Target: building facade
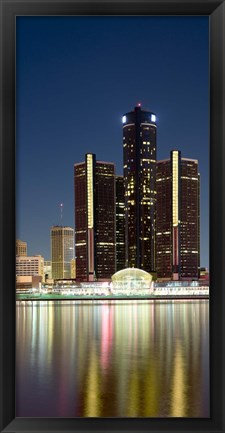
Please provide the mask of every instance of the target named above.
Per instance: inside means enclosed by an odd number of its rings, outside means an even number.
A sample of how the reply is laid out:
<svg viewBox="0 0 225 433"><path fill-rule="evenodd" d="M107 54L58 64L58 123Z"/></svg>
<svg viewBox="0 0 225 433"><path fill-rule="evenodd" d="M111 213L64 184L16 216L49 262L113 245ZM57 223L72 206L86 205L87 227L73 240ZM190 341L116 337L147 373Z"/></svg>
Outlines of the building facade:
<svg viewBox="0 0 225 433"><path fill-rule="evenodd" d="M27 256L27 243L23 241L19 240L16 240L16 255L19 256L25 256L23 257Z"/></svg>
<svg viewBox="0 0 225 433"><path fill-rule="evenodd" d="M156 200L156 133L157 129L156 120L156 115L151 112L142 110L139 103L132 112L127 113L122 117L123 127L123 148L125 199L125 229L126 267L133 267L145 270L147 272L155 272L155 222Z"/></svg>
<svg viewBox="0 0 225 433"><path fill-rule="evenodd" d="M71 260L71 277L72 279L76 279L76 260L75 258Z"/></svg>
<svg viewBox="0 0 225 433"><path fill-rule="evenodd" d="M44 261L44 272L45 280L51 280L52 278L52 265L51 261Z"/></svg>
<svg viewBox="0 0 225 433"><path fill-rule="evenodd" d="M85 155L85 162L74 164L74 171L75 211L75 236L76 258L76 279L82 281L88 281L110 279L115 270L115 191L115 167L113 163L97 161L94 154L89 153Z"/></svg>
<svg viewBox="0 0 225 433"><path fill-rule="evenodd" d="M162 279L171 279L175 280L184 279L197 279L200 262L200 176L198 172L198 161L193 159L181 158L181 151L171 151L170 159L159 161L157 163L157 180L156 178L157 192L156 221L156 234L157 256L156 260L157 276Z"/></svg>
<svg viewBox="0 0 225 433"><path fill-rule="evenodd" d="M52 279L64 279L71 278L71 261L74 257L74 229L70 227L64 226L53 226L51 229L51 251L52 273Z"/></svg>
<svg viewBox="0 0 225 433"><path fill-rule="evenodd" d="M29 276L40 276L42 281L44 281L44 258L40 255L36 255L38 256L17 256L16 259L16 277Z"/></svg>
<svg viewBox="0 0 225 433"><path fill-rule="evenodd" d="M124 206L125 208L124 199L124 180L123 176L116 176L116 272L125 268L125 217Z"/></svg>

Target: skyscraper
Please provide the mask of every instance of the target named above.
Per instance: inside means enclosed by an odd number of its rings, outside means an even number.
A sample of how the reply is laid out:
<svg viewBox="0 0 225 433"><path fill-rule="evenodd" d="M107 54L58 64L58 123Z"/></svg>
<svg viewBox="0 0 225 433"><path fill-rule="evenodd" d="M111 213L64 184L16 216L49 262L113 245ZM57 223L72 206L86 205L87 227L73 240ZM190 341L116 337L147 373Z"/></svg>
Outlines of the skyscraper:
<svg viewBox="0 0 225 433"><path fill-rule="evenodd" d="M181 151L171 151L170 159L159 161L157 163L157 180L156 178L157 192L156 221L157 269L157 274L158 278L172 279L177 280L181 278L198 278L198 268L200 264L200 178L198 171L198 161L193 159L181 158Z"/></svg>
<svg viewBox="0 0 225 433"><path fill-rule="evenodd" d="M127 113L122 117L123 127L123 150L124 172L125 198L125 231L126 267L136 267L151 273L155 271L155 216L156 194L156 115L151 112L142 110L139 103L132 112Z"/></svg>
<svg viewBox="0 0 225 433"><path fill-rule="evenodd" d="M116 176L116 272L125 268L125 224L124 201L124 180L123 176Z"/></svg>
<svg viewBox="0 0 225 433"><path fill-rule="evenodd" d="M115 168L113 163L97 161L94 154L89 153L85 155L85 162L74 164L74 171L75 209L75 236L76 258L76 276L78 280L87 281L110 279L115 270Z"/></svg>
<svg viewBox="0 0 225 433"><path fill-rule="evenodd" d="M64 226L53 226L51 229L51 249L52 271L52 279L66 279L71 277L71 261L74 257L74 229L70 227Z"/></svg>

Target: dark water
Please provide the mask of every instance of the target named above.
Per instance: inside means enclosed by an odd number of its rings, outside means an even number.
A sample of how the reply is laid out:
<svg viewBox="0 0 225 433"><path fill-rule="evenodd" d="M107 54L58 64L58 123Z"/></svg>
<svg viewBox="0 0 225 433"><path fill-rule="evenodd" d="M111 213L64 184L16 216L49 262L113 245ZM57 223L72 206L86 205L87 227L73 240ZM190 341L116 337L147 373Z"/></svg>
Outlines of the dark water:
<svg viewBox="0 0 225 433"><path fill-rule="evenodd" d="M19 301L17 305L16 415L28 417L40 416L63 417L209 417L209 301L203 301L83 301L42 301L30 302Z"/></svg>

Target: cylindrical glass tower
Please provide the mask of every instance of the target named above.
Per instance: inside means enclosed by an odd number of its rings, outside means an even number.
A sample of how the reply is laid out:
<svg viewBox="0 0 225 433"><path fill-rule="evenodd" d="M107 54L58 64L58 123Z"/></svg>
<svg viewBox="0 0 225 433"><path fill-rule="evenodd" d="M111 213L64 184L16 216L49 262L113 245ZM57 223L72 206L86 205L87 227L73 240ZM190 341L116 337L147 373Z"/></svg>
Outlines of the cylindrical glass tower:
<svg viewBox="0 0 225 433"><path fill-rule="evenodd" d="M131 112L124 114L122 118L123 126L123 150L124 172L125 200L125 235L126 257L126 267L135 267L150 272L155 272L155 218L156 196L156 132L157 128L156 121L156 115L151 112L142 110L139 103Z"/></svg>

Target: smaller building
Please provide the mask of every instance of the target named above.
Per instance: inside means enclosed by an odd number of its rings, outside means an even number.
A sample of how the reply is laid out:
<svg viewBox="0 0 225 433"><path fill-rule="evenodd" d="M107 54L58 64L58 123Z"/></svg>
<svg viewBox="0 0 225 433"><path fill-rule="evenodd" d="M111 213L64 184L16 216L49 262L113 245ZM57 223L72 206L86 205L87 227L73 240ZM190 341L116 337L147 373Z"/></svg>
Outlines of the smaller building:
<svg viewBox="0 0 225 433"><path fill-rule="evenodd" d="M202 280L205 281L209 281L209 270L205 267L200 267L199 270L199 280L202 281Z"/></svg>
<svg viewBox="0 0 225 433"><path fill-rule="evenodd" d="M16 279L16 289L17 293L20 292L25 292L35 289L39 290L41 286L42 278L41 276L34 276L29 275L31 276L17 276Z"/></svg>
<svg viewBox="0 0 225 433"><path fill-rule="evenodd" d="M52 226L51 229L51 250L52 272L52 277L54 280L59 279L66 279L71 278L71 260L74 259L74 229L70 227L66 226Z"/></svg>
<svg viewBox="0 0 225 433"><path fill-rule="evenodd" d="M27 255L27 243L25 241L17 240L16 241L16 256L22 256L26 257Z"/></svg>
<svg viewBox="0 0 225 433"><path fill-rule="evenodd" d="M41 276L41 280L44 281L44 258L40 255L36 255L38 256L26 256L28 257L21 256L17 256L16 259L16 276Z"/></svg>
<svg viewBox="0 0 225 433"><path fill-rule="evenodd" d="M53 279L52 278L52 265L51 261L44 261L44 277L45 281Z"/></svg>
<svg viewBox="0 0 225 433"><path fill-rule="evenodd" d="M112 285L111 290L113 294L123 294L130 295L139 294L137 295L146 294L150 294L151 290L152 282L152 275L143 270L136 268L126 268L115 273L112 277Z"/></svg>

